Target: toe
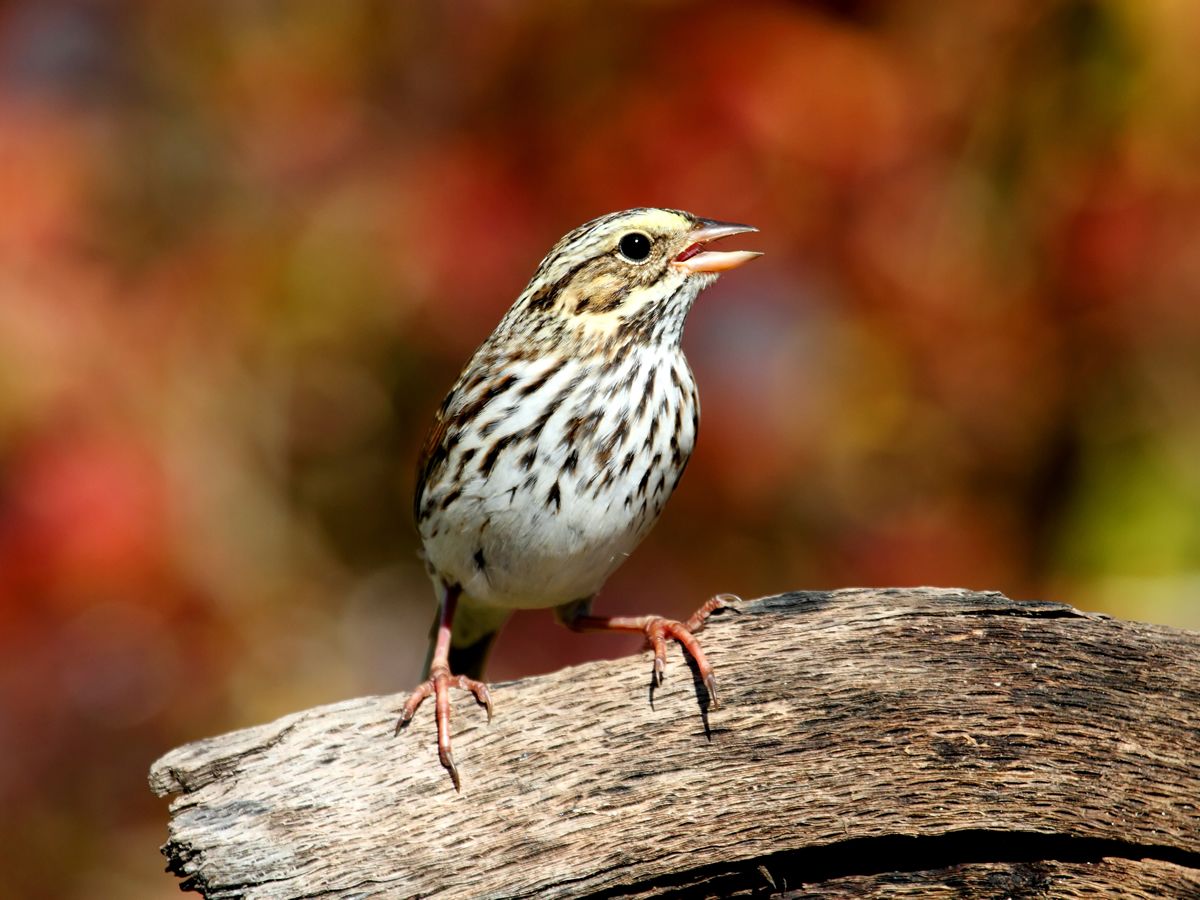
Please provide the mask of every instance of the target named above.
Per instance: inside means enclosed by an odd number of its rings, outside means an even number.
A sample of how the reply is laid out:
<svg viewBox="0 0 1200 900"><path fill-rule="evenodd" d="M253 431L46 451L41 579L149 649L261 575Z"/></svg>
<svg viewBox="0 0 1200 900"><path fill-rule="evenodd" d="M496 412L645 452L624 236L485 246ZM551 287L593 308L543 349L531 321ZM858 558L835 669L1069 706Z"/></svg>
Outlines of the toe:
<svg viewBox="0 0 1200 900"><path fill-rule="evenodd" d="M488 723L491 723L493 716L493 706L488 687L484 683L476 681L470 681L468 687L475 697L476 701L486 709Z"/></svg>
<svg viewBox="0 0 1200 900"><path fill-rule="evenodd" d="M647 629L647 639L651 645L654 654L653 671L656 685L661 685L665 679L665 670L667 651L665 633L666 620L659 620Z"/></svg>
<svg viewBox="0 0 1200 900"><path fill-rule="evenodd" d="M417 687L408 697L402 710L394 731L394 736L399 734L402 729L412 720L417 710L423 702L433 691L431 681L426 681Z"/></svg>

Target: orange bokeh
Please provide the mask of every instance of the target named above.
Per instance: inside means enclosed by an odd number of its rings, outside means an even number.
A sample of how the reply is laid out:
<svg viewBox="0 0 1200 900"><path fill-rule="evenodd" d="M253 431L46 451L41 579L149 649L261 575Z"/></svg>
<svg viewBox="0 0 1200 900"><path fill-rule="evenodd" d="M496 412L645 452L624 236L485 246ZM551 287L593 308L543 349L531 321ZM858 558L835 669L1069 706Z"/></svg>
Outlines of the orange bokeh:
<svg viewBox="0 0 1200 900"><path fill-rule="evenodd" d="M764 258L704 293L684 341L700 385L704 418L697 452L660 525L600 596L603 610L684 613L718 590L747 594L868 584L952 584L1062 601L1127 617L1200 628L1200 257L1194 245L1200 225L1200 14L1194 4L1012 0L994 4L707 2L195 5L61 2L0 6L0 809L0 897L175 896L155 847L165 838L165 807L143 785L148 763L173 745L326 701L407 690L421 667L432 601L409 512L417 449L442 394L559 235L592 216L632 205L667 205L759 226ZM492 673L501 679L633 650L637 641L563 634L546 615L522 614L499 642Z"/></svg>

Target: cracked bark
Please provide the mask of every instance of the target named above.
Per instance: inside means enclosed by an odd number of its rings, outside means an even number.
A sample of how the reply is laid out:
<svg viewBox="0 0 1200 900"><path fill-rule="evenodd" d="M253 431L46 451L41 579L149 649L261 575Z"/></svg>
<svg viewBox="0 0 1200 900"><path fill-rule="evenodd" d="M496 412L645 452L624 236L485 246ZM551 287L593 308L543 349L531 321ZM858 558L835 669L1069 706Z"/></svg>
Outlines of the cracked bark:
<svg viewBox="0 0 1200 900"><path fill-rule="evenodd" d="M826 897L1159 897L1200 895L1200 634L1110 619L1050 603L1016 603L1000 595L930 588L795 593L743 603L709 621L704 644L717 670L723 705L710 710L704 691L673 648L665 685L651 693L649 656L600 662L493 687L497 718L490 727L464 697L455 707L455 750L465 786L458 796L437 761L429 703L406 735L391 737L402 696L365 698L305 711L265 725L179 747L153 765L150 785L160 795L176 793L165 856L185 886L215 898L392 897L649 897L671 895Z"/></svg>

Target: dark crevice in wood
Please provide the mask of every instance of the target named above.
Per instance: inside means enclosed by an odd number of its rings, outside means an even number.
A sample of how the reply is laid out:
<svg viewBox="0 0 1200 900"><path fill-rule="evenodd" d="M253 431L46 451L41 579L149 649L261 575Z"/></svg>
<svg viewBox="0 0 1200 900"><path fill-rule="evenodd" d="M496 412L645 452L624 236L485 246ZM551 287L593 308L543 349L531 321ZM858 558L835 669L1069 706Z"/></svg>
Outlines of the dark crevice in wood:
<svg viewBox="0 0 1200 900"><path fill-rule="evenodd" d="M710 896L730 896L798 888L838 879L896 873L926 872L982 863L1032 865L1046 861L1065 863L1098 863L1105 859L1156 860L1200 871L1200 854L1165 846L1152 846L1120 841L1053 834L980 830L968 830L933 836L888 836L858 839L756 857L734 867L727 863L689 869L666 877L639 882L632 891L642 897L687 890ZM625 886L587 895L596 898L616 898L629 895L632 890Z"/></svg>
<svg viewBox="0 0 1200 900"><path fill-rule="evenodd" d="M946 618L963 617L980 618L1003 617L1010 618L1103 620L1108 618L1100 614L1086 613L1062 603L1032 599L1015 601L999 593L976 593L964 592L959 599L982 604L977 608L921 609L901 612L903 616L925 618ZM828 592L799 591L745 601L744 606L735 612L774 611L786 609L802 615L820 610L828 606L833 599ZM903 596L907 589L889 588L885 589L861 589L861 593L868 593L882 597ZM856 593L860 589L852 589L846 593Z"/></svg>
<svg viewBox="0 0 1200 900"><path fill-rule="evenodd" d="M996 617L1000 616L1045 619L1096 619L1104 617L1094 614L1090 616L1068 606L1041 601L1017 601L1021 606L1006 608L984 609L964 611L961 615L972 617Z"/></svg>

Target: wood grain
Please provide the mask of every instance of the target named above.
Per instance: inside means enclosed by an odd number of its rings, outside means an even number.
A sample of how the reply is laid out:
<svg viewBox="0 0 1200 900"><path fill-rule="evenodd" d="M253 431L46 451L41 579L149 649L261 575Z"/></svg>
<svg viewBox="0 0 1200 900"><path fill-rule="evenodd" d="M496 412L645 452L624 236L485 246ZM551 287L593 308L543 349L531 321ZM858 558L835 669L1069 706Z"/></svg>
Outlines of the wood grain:
<svg viewBox="0 0 1200 900"><path fill-rule="evenodd" d="M150 786L161 795L176 793L165 854L185 885L214 898L395 897L759 896L1200 896L1200 634L1115 620L1053 603L1016 603L999 594L922 588L796 593L744 602L710 620L703 642L717 670L722 706L715 708L673 648L665 686L651 692L649 656L593 663L494 687L494 724L464 699L455 704L455 750L465 787L458 796L437 761L428 703L407 733L391 737L403 695L363 698L294 714L273 723L179 747L153 764Z"/></svg>

